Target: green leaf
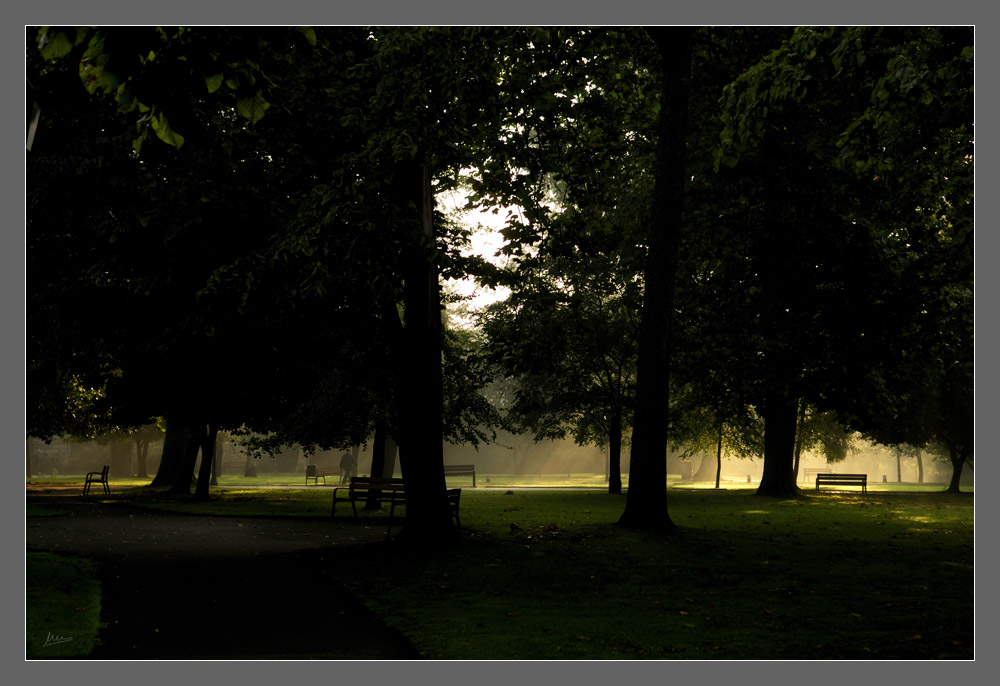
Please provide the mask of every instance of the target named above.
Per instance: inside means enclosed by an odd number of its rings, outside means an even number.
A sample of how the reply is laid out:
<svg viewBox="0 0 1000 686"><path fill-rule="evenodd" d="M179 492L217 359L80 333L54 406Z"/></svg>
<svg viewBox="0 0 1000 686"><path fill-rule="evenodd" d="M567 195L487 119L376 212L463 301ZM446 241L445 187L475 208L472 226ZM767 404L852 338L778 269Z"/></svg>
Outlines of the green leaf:
<svg viewBox="0 0 1000 686"><path fill-rule="evenodd" d="M154 131L161 140L169 145L179 149L186 140L182 136L171 129L165 116L161 113L156 113L151 118L150 122Z"/></svg>
<svg viewBox="0 0 1000 686"><path fill-rule="evenodd" d="M204 76L208 93L213 93L221 87L224 79L223 73L221 72L212 76Z"/></svg>
<svg viewBox="0 0 1000 686"><path fill-rule="evenodd" d="M303 34L311 46L315 48L317 41L315 31L312 27L294 27L294 31L295 30Z"/></svg>
<svg viewBox="0 0 1000 686"><path fill-rule="evenodd" d="M257 91L253 96L237 98L237 111L244 117L255 123L261 119L264 115L270 104L263 98L261 91Z"/></svg>
<svg viewBox="0 0 1000 686"><path fill-rule="evenodd" d="M40 30L38 35L39 39L39 50L46 61L66 56L73 49L74 43L66 33L66 32L45 27Z"/></svg>

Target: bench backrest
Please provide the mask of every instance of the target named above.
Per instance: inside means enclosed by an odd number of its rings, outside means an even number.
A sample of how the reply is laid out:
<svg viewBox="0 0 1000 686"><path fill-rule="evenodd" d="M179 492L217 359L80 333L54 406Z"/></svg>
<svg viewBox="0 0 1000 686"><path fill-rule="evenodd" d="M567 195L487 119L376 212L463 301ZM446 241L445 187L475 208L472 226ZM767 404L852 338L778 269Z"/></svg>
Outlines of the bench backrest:
<svg viewBox="0 0 1000 686"><path fill-rule="evenodd" d="M390 477L379 478L365 477L352 477L350 483L350 490L404 490L404 485L403 479Z"/></svg>
<svg viewBox="0 0 1000 686"><path fill-rule="evenodd" d="M306 472L306 477L315 477L317 474L317 465L307 465Z"/></svg>
<svg viewBox="0 0 1000 686"><path fill-rule="evenodd" d="M816 475L817 482L834 481L840 480L849 481L867 481L867 474L832 474L834 473L825 474L821 473Z"/></svg>

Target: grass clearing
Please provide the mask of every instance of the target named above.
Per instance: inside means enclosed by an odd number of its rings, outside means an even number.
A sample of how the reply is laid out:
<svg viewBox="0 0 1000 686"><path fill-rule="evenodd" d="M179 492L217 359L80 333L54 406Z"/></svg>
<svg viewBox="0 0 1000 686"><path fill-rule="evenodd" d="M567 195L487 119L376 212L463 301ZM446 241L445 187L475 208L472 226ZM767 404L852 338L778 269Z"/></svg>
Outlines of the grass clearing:
<svg viewBox="0 0 1000 686"><path fill-rule="evenodd" d="M626 499L597 490L462 490L463 547L442 552L408 552L391 545L337 550L344 567L352 570L352 590L389 623L406 635L428 659L971 659L973 655L973 550L974 496L887 489L868 492L823 490L788 500L761 498L748 488L726 490L670 488L670 517L682 529L677 537L627 531L615 525ZM218 515L328 517L332 488L223 489L211 503L150 503L176 511ZM384 512L361 515L368 524L388 516Z"/></svg>
<svg viewBox="0 0 1000 686"><path fill-rule="evenodd" d="M101 594L93 564L84 558L37 552L33 552L26 555L26 659L76 658L89 656L94 649L100 628Z"/></svg>
<svg viewBox="0 0 1000 686"><path fill-rule="evenodd" d="M678 491L671 496L671 518L683 528L679 537L665 537L623 530L613 524L624 508L624 498L597 493L474 493L462 502L467 545L440 555L409 556L389 549L368 564L383 578L376 596L362 579L352 589L410 638L427 657L447 659L863 659L972 658L973 641L973 502L969 496L911 493L860 496L828 493L786 501L763 499L744 491Z"/></svg>

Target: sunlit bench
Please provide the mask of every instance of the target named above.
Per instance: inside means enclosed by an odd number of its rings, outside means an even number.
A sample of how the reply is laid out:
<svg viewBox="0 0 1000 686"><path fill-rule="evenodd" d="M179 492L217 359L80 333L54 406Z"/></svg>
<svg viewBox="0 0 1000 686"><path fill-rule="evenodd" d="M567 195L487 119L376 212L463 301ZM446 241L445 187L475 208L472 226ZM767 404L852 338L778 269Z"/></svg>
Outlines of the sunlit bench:
<svg viewBox="0 0 1000 686"><path fill-rule="evenodd" d="M867 474L839 474L832 473L828 474L816 474L816 491L822 485L858 485L862 487L862 492L866 492Z"/></svg>

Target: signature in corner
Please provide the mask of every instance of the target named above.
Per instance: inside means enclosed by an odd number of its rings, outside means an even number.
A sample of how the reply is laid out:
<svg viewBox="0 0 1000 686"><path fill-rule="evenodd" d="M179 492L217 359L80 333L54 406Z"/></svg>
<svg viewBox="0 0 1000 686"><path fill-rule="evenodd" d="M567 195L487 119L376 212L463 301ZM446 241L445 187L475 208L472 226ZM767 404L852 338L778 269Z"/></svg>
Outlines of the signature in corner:
<svg viewBox="0 0 1000 686"><path fill-rule="evenodd" d="M43 647L65 643L73 640L73 637L64 637L48 633L45 643L44 642Z"/></svg>

